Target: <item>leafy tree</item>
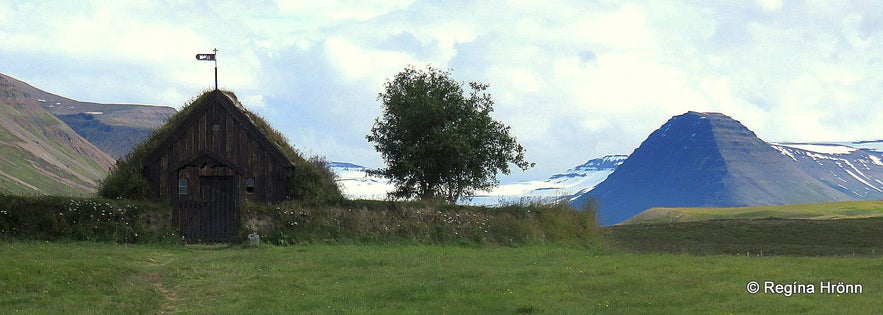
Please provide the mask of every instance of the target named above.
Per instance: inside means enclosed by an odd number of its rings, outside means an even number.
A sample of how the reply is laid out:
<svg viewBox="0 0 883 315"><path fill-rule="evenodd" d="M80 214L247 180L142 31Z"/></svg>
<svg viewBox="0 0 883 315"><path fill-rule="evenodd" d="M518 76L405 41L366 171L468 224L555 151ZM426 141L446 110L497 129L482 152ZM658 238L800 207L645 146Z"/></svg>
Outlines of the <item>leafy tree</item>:
<svg viewBox="0 0 883 315"><path fill-rule="evenodd" d="M425 70L417 70L411 65L385 83L385 91L377 97L383 104L383 114L376 119L370 134L366 137L382 155L388 167L374 172L390 179L397 186L391 196L397 198L442 199L451 203L478 190L488 189L497 185L496 173L510 174L510 162L523 170L534 165L524 160L524 148L508 133L511 128L491 118L493 102L490 95L485 92L488 86L482 83L470 82L468 95L464 93L463 84L451 78L451 73L428 66Z"/></svg>

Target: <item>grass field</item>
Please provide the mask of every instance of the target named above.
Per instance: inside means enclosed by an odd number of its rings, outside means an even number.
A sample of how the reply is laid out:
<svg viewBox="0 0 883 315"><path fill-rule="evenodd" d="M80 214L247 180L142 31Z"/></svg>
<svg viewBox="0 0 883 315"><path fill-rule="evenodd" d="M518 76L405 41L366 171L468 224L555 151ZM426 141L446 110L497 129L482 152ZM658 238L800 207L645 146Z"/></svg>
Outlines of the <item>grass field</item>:
<svg viewBox="0 0 883 315"><path fill-rule="evenodd" d="M868 218L864 219L818 220L781 219L746 220L742 219L701 221L695 222L619 225L606 228L606 239L615 247L638 253L680 253L704 255L724 254L731 255L759 255L832 256L883 256L883 218Z"/></svg>
<svg viewBox="0 0 883 315"><path fill-rule="evenodd" d="M626 224L687 222L722 219L764 219L768 218L821 220L883 217L883 201L871 200L873 201L853 201L826 203L804 204L726 208L654 208L647 210L624 222Z"/></svg>
<svg viewBox="0 0 883 315"><path fill-rule="evenodd" d="M416 245L302 245L286 247L166 247L83 242L69 243L1 242L0 253L0 314L28 313L209 314L287 314L308 313L381 314L509 314L528 313L561 314L611 313L650 314L715 313L873 313L883 309L883 259L863 257L789 257L695 256L667 254L631 254L608 250L545 246L509 247L468 247ZM772 281L783 284L831 281L862 285L862 294L798 294L746 293L748 281Z"/></svg>

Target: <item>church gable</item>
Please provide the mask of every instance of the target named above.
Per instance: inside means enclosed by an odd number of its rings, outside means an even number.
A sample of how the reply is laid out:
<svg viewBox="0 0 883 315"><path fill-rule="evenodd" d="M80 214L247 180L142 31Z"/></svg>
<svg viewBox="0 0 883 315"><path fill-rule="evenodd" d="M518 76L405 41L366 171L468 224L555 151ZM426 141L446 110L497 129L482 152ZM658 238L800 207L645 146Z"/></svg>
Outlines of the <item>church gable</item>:
<svg viewBox="0 0 883 315"><path fill-rule="evenodd" d="M179 179L186 178L190 187L199 187L199 178L211 176L236 176L235 185L244 198L249 200L274 202L283 200L286 196L286 182L294 167L292 163L272 140L260 130L248 113L229 96L219 91L213 91L202 97L193 104L194 108L181 113L187 115L166 134L164 139L148 154L145 163L147 178L151 182L156 198L176 200Z"/></svg>
<svg viewBox="0 0 883 315"><path fill-rule="evenodd" d="M181 183L175 182L175 175L196 177L203 176L236 176L236 181L223 181L225 185L232 186L247 200L274 202L289 198L299 200L326 201L335 200L342 197L331 173L326 167L322 159L305 160L295 149L289 145L282 134L269 126L265 120L242 107L232 92L210 91L201 95L169 119L168 123L158 129L117 164L115 168L102 182L98 195L106 198L173 200ZM190 179L186 190L196 191L198 187Z"/></svg>

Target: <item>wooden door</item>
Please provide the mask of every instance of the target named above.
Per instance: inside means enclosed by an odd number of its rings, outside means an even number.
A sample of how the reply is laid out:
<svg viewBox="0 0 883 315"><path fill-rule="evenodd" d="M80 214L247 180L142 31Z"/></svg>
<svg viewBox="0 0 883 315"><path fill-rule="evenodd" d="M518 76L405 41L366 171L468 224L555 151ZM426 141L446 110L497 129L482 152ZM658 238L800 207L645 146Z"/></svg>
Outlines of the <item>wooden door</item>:
<svg viewBox="0 0 883 315"><path fill-rule="evenodd" d="M191 194L179 197L175 207L181 233L188 242L229 242L235 235L239 227L238 194L236 176L198 176L198 189L194 189Z"/></svg>

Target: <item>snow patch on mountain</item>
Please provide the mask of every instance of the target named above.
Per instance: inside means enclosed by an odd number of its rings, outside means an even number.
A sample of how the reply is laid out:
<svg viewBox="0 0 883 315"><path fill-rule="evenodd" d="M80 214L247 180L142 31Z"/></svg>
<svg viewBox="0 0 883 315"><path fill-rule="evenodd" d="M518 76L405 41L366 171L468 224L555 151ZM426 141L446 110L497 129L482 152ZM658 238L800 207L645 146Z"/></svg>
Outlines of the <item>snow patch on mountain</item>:
<svg viewBox="0 0 883 315"><path fill-rule="evenodd" d="M776 143L777 145L804 150L804 151L808 151L826 154L834 154L836 155L849 154L859 149L854 147L846 145L830 143Z"/></svg>
<svg viewBox="0 0 883 315"><path fill-rule="evenodd" d="M883 198L883 139L873 141L798 143L770 143L771 147L798 164L799 168L811 176L824 182L829 186L860 199ZM543 180L504 182L489 191L478 192L469 200L460 200L461 204L496 206L522 202L552 202L563 199L570 200L591 190L606 179L621 164L627 159L628 155L610 155L591 160ZM387 194L396 188L388 179L370 174L370 168L353 163L343 162L329 162L329 166L336 175L342 191L345 196L352 199L368 199L381 200L386 198Z"/></svg>
<svg viewBox="0 0 883 315"><path fill-rule="evenodd" d="M804 172L820 180L828 185L859 199L876 199L883 198L883 183L879 180L883 175L883 152L877 151L883 148L883 141L862 141L858 142L808 143L772 143L771 146L797 163Z"/></svg>
<svg viewBox="0 0 883 315"><path fill-rule="evenodd" d="M515 183L503 184L489 191L480 192L473 196L471 201L462 201L468 204L494 206L525 202L540 202L547 203L570 197L581 192L590 190L603 181L626 159L627 155L609 155L601 158L593 159L559 174L555 174L544 180L524 181Z"/></svg>
<svg viewBox="0 0 883 315"><path fill-rule="evenodd" d="M883 140L873 140L869 141L861 141L847 142L843 142L831 143L836 144L854 147L855 148L864 150L869 151L874 151L883 152Z"/></svg>
<svg viewBox="0 0 883 315"><path fill-rule="evenodd" d="M329 162L328 166L337 176L337 181L344 196L350 199L360 199L381 200L386 198L388 192L394 191L395 186L385 178L370 174L370 169L360 165L344 162Z"/></svg>
<svg viewBox="0 0 883 315"><path fill-rule="evenodd" d="M464 199L459 202L465 204L495 206L521 202L552 202L582 192L590 190L603 181L626 159L627 155L609 155L598 159L593 159L559 174L555 174L545 180L523 181L511 183L504 183L488 191L482 191L477 193L469 199ZM329 162L329 166L336 175L344 196L353 199L369 199L380 200L386 198L387 194L395 189L394 185L384 178L370 174L370 169L360 165L344 162Z"/></svg>

